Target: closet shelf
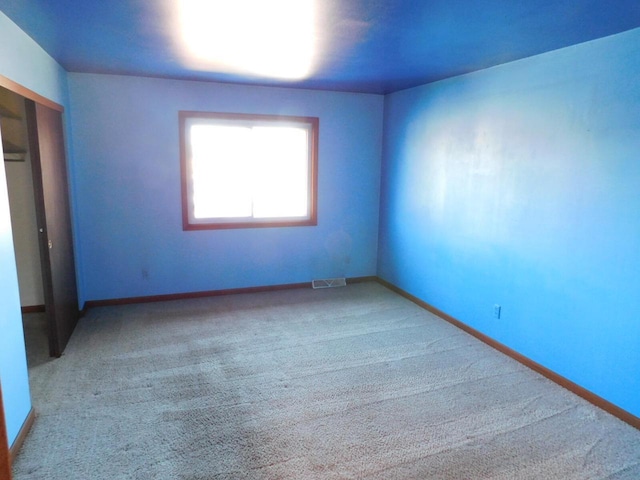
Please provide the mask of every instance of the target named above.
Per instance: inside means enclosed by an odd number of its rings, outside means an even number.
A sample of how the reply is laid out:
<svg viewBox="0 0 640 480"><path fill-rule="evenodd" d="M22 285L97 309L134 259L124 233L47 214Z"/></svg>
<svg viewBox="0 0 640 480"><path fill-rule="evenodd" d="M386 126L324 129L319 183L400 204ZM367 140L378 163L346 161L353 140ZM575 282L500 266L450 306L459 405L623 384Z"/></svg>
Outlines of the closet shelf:
<svg viewBox="0 0 640 480"><path fill-rule="evenodd" d="M4 106L0 104L0 118L6 118L19 120L22 118L21 115L10 110Z"/></svg>
<svg viewBox="0 0 640 480"><path fill-rule="evenodd" d="M9 141L3 140L2 144L4 160L7 161L24 161L27 153L26 149L16 145Z"/></svg>

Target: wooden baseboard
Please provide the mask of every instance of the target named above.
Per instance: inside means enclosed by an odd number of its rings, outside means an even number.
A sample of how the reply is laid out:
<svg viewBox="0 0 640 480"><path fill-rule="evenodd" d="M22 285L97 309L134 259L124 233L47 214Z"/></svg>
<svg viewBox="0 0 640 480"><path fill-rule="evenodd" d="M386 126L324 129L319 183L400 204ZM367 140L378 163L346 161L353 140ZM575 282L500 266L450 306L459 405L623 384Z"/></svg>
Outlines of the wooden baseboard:
<svg viewBox="0 0 640 480"><path fill-rule="evenodd" d="M269 286L251 287L232 289L217 290L160 295L131 297L114 299L98 300L93 300L85 302L85 309L90 309L96 307L159 302L200 298L247 293L254 293L301 288L309 287L309 283L296 283L294 284L289 284Z"/></svg>
<svg viewBox="0 0 640 480"><path fill-rule="evenodd" d="M39 313L47 311L45 305L34 305L32 306L22 306L21 309L22 314L35 313Z"/></svg>
<svg viewBox="0 0 640 480"><path fill-rule="evenodd" d="M12 445L10 449L11 461L13 463L18 453L24 442L34 423L36 417L36 413L34 408L32 407L15 440Z"/></svg>
<svg viewBox="0 0 640 480"><path fill-rule="evenodd" d="M298 283L274 285L205 291L160 295L131 297L114 299L96 300L87 301L84 306L83 312L95 307L109 306L170 301L211 297L238 294L257 293L305 288L310 288L312 282L305 282L303 283ZM368 276L366 277L353 277L346 280L348 284L351 284L377 280L376 276Z"/></svg>
<svg viewBox="0 0 640 480"><path fill-rule="evenodd" d="M380 278L376 278L379 283L446 321L466 332L488 345L513 359L580 397L634 427L640 430L640 418L621 408L542 365L471 327L413 295L390 283Z"/></svg>
<svg viewBox="0 0 640 480"><path fill-rule="evenodd" d="M346 280L347 284L354 284L370 282L374 282L378 281L378 277L376 276L365 276L363 277L357 277L347 278Z"/></svg>

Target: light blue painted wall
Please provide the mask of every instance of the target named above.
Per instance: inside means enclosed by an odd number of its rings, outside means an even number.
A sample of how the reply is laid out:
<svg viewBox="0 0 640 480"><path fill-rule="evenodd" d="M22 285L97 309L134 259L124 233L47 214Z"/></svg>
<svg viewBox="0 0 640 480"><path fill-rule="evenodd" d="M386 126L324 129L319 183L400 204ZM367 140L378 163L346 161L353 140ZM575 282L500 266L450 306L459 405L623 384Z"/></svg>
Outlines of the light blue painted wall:
<svg viewBox="0 0 640 480"><path fill-rule="evenodd" d="M3 165L0 169L0 381L2 385L8 439L11 444L15 439L31 408L31 403L28 379L18 284L11 225L5 170Z"/></svg>
<svg viewBox="0 0 640 480"><path fill-rule="evenodd" d="M634 414L640 414L640 28L625 33L391 95L386 98L379 255L379 276ZM493 304L502 304L502 319L493 318Z"/></svg>
<svg viewBox="0 0 640 480"><path fill-rule="evenodd" d="M86 300L95 300L305 282L315 278L368 276L376 274L383 103L383 96L220 84L92 74L68 74L75 162L73 171ZM182 231L178 131L178 110L190 110L313 116L320 117L318 226L313 227L242 229L210 231Z"/></svg>
<svg viewBox="0 0 640 480"><path fill-rule="evenodd" d="M28 36L4 14L0 11L0 74L41 95L61 105L66 105L67 94L66 77L66 71L33 40Z"/></svg>
<svg viewBox="0 0 640 480"><path fill-rule="evenodd" d="M31 408L31 402L29 388L16 268L11 228L4 165L0 170L0 378L2 385L9 442L13 443ZM60 104L64 104L66 95L65 71L30 38L0 11L0 74Z"/></svg>

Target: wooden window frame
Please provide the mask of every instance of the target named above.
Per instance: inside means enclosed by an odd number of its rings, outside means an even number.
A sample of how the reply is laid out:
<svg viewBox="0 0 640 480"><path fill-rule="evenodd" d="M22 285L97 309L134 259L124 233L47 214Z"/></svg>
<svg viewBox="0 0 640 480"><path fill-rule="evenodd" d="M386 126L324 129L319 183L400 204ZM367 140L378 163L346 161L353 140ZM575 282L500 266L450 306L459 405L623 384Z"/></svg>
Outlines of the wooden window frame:
<svg viewBox="0 0 640 480"><path fill-rule="evenodd" d="M258 228L310 226L317 226L317 190L319 118L313 117L255 114L189 111L179 111L180 162L181 168L181 186L183 230L204 230ZM230 221L202 222L194 223L190 221L191 215L192 201L190 197L189 173L189 148L186 129L188 120L201 119L240 121L259 124L269 123L296 124L309 126L309 167L308 171L309 211L308 217L298 219L294 218L277 218L253 219L246 221Z"/></svg>

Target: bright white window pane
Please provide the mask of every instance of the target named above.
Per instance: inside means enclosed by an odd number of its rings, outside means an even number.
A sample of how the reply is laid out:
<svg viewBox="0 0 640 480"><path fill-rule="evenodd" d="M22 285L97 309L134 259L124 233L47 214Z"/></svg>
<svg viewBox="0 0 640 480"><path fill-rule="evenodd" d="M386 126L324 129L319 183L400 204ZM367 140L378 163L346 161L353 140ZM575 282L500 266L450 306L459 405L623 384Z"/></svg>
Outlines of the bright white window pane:
<svg viewBox="0 0 640 480"><path fill-rule="evenodd" d="M244 228L254 226L315 225L316 219L314 185L315 158L317 137L317 118L263 115L223 114L190 112L181 112L180 118L183 131L181 149L183 153L181 161L185 189L183 189L184 230L216 228Z"/></svg>
<svg viewBox="0 0 640 480"><path fill-rule="evenodd" d="M252 186L246 175L253 169L250 163L252 155L251 142L251 129L240 126L195 124L190 127L192 156L191 161L194 211L193 215L196 219L207 218L221 218L250 217L252 213Z"/></svg>
<svg viewBox="0 0 640 480"><path fill-rule="evenodd" d="M305 128L285 127L254 127L252 131L252 139L255 150L254 158L253 215L256 218L304 217L308 215L308 162L308 132Z"/></svg>

